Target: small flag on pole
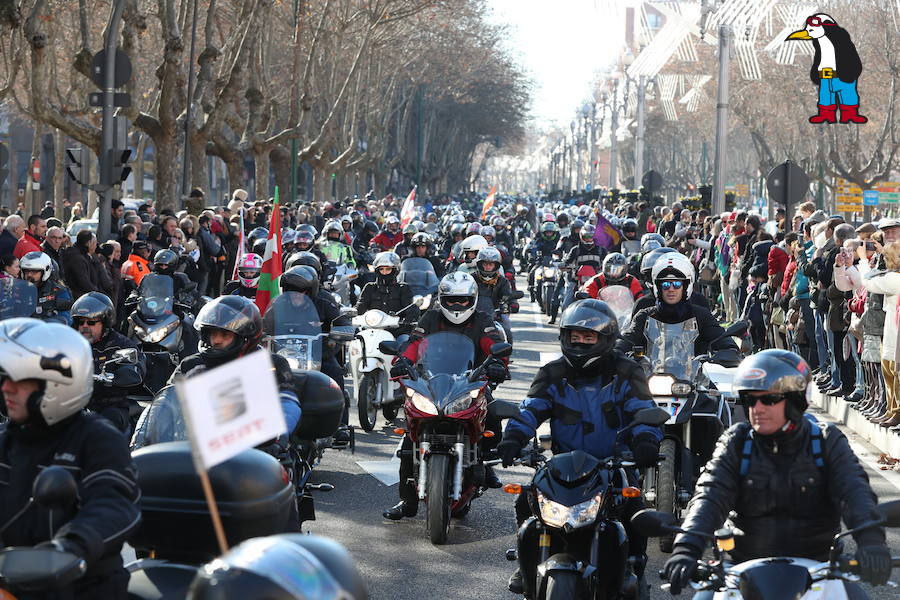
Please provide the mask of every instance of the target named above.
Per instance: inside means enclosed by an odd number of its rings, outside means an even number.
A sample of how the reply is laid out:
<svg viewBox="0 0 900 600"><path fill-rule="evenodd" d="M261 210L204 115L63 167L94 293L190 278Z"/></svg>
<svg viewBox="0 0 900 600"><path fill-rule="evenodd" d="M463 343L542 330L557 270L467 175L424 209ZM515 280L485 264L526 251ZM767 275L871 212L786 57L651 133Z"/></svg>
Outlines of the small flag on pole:
<svg viewBox="0 0 900 600"><path fill-rule="evenodd" d="M267 307L272 300L280 294L279 282L282 271L282 237L280 219L279 189L275 187L274 205L270 223L268 238L255 300L261 314L264 314Z"/></svg>
<svg viewBox="0 0 900 600"><path fill-rule="evenodd" d="M239 266L245 253L244 220L244 208L242 207L239 212L240 218L239 242L231 280L236 280Z"/></svg>
<svg viewBox="0 0 900 600"><path fill-rule="evenodd" d="M597 219L594 236L595 243L599 246L609 249L620 242L621 236L616 228L603 216L598 214Z"/></svg>
<svg viewBox="0 0 900 600"><path fill-rule="evenodd" d="M494 205L497 187L498 186L494 185L483 203L483 207L480 219L483 220L486 218L488 212Z"/></svg>
<svg viewBox="0 0 900 600"><path fill-rule="evenodd" d="M405 200L401 210L401 229L405 228L413 219L415 215L415 203L417 186L414 186Z"/></svg>

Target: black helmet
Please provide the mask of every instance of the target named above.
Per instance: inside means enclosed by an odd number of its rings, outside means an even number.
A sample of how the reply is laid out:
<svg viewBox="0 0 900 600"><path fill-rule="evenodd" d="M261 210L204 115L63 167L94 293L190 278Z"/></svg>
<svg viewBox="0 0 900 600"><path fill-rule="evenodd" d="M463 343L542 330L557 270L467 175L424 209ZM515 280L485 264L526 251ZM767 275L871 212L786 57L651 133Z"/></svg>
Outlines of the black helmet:
<svg viewBox="0 0 900 600"><path fill-rule="evenodd" d="M340 544L325 538L301 534L280 534L245 541L221 557L199 569L190 587L188 597L192 600L223 600L235 598L250 600L301 600L338 599L367 600L368 596L364 583L351 556Z"/></svg>
<svg viewBox="0 0 900 600"><path fill-rule="evenodd" d="M410 242L410 246L413 247L421 246L428 247L430 246L430 239L428 234L423 232L415 234Z"/></svg>
<svg viewBox="0 0 900 600"><path fill-rule="evenodd" d="M677 252L676 248L666 247L662 247L649 252L642 257L640 271L642 276L649 281L653 267L657 261L664 255L668 253Z"/></svg>
<svg viewBox="0 0 900 600"><path fill-rule="evenodd" d="M297 229L294 243L295 249L299 248L301 244L305 245L307 249L312 247L315 241L314 237L308 230Z"/></svg>
<svg viewBox="0 0 900 600"><path fill-rule="evenodd" d="M602 269L603 273L608 284L611 283L621 281L627 273L628 263L626 258L622 253L615 252L607 255L603 260Z"/></svg>
<svg viewBox="0 0 900 600"><path fill-rule="evenodd" d="M73 320L77 319L102 320L105 332L113 327L115 319L115 307L110 298L101 292L93 291L83 295L75 301L71 308L71 316Z"/></svg>
<svg viewBox="0 0 900 600"><path fill-rule="evenodd" d="M262 239L267 241L268 235L268 231L266 228L258 227L252 230L247 236L247 243L251 250L258 240Z"/></svg>
<svg viewBox="0 0 900 600"><path fill-rule="evenodd" d="M254 242L251 248L251 252L260 256L264 257L266 253L266 248L269 241L265 238L258 240Z"/></svg>
<svg viewBox="0 0 900 600"><path fill-rule="evenodd" d="M379 232L378 225L374 222L370 220L366 220L363 226L363 232L371 238L377 236Z"/></svg>
<svg viewBox="0 0 900 600"><path fill-rule="evenodd" d="M224 362L240 356L256 347L262 334L262 319L258 308L254 302L248 298L238 295L224 295L216 298L204 305L197 315L194 326L200 333L199 351L205 361ZM214 348L210 342L209 337L212 329L226 330L235 334L235 341L229 346L223 349Z"/></svg>
<svg viewBox="0 0 900 600"><path fill-rule="evenodd" d="M317 256L313 253L308 251L294 252L288 259L285 266L287 271L294 267L304 265L313 268L318 276L321 276L322 267L321 262Z"/></svg>
<svg viewBox="0 0 900 600"><path fill-rule="evenodd" d="M636 236L638 229L638 224L636 220L632 218L628 218L622 223L621 230L624 235L632 234Z"/></svg>
<svg viewBox="0 0 900 600"><path fill-rule="evenodd" d="M616 315L605 302L594 299L585 299L574 302L567 307L560 318L560 338L563 355L572 366L578 369L586 367L605 356L612 350L619 333L618 321ZM598 334L597 342L592 345L578 344L571 344L571 334L572 330L592 331Z"/></svg>
<svg viewBox="0 0 900 600"><path fill-rule="evenodd" d="M319 279L318 275L312 267L304 265L299 265L291 268L283 274L280 279L280 284L283 292L294 291L306 294L313 298L318 293L319 287Z"/></svg>
<svg viewBox="0 0 900 600"><path fill-rule="evenodd" d="M778 349L770 349L758 352L744 359L740 364L734 376L732 387L742 401L747 392L756 391L764 391L785 397L791 410L787 414L788 418L797 423L808 406L806 390L811 378L810 368L804 359L790 351Z"/></svg>
<svg viewBox="0 0 900 600"><path fill-rule="evenodd" d="M157 252L154 258L154 268L157 273L166 275L170 275L174 274L178 266L179 258L175 252L169 249L164 249Z"/></svg>

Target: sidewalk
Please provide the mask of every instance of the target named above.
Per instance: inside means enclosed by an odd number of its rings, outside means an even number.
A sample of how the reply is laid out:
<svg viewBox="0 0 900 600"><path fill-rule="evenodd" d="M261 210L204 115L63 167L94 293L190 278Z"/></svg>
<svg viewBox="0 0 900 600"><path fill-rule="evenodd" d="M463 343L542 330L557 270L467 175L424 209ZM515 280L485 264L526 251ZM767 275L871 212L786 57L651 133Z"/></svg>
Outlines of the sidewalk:
<svg viewBox="0 0 900 600"><path fill-rule="evenodd" d="M894 458L900 458L900 435L889 432L887 428L872 424L855 410L850 407L853 406L842 399L824 395L816 390L812 390L811 405L828 414L838 422L844 424L868 442L883 452Z"/></svg>

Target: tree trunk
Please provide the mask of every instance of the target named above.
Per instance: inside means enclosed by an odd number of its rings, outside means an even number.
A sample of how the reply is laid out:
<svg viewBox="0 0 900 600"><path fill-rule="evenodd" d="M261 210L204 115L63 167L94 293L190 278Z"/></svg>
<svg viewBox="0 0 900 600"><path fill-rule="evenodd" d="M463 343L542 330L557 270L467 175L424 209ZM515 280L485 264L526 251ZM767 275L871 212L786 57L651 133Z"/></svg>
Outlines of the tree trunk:
<svg viewBox="0 0 900 600"><path fill-rule="evenodd" d="M291 197L290 156L290 152L283 146L279 145L272 149L270 155L271 166L275 176L275 183L279 190L279 194L281 202L296 202L296 198Z"/></svg>
<svg viewBox="0 0 900 600"><path fill-rule="evenodd" d="M61 130L56 129L54 134L55 156L55 165L53 183L54 215L62 222L64 213L63 201L65 197L65 146L66 136Z"/></svg>
<svg viewBox="0 0 900 600"><path fill-rule="evenodd" d="M134 163L134 190L133 194L135 198L143 199L144 189L144 171L145 163L144 159L146 146L149 137L141 133L136 150L137 155Z"/></svg>
<svg viewBox="0 0 900 600"><path fill-rule="evenodd" d="M270 197L269 184L270 162L268 152L264 152L260 153L254 152L255 166L255 180L256 200L266 200Z"/></svg>
<svg viewBox="0 0 900 600"><path fill-rule="evenodd" d="M170 159L179 155L179 150L176 137L172 135L169 139L156 142L155 165L156 205L157 213L164 208L175 210L180 209L179 192L181 172L179 163Z"/></svg>
<svg viewBox="0 0 900 600"><path fill-rule="evenodd" d="M317 165L313 165L313 195L311 200L320 204L331 199L330 189L331 181L327 169Z"/></svg>
<svg viewBox="0 0 900 600"><path fill-rule="evenodd" d="M374 187L374 192L376 197L380 198L384 196L386 192L386 187L388 179L388 173L387 173L380 169L376 169L373 171Z"/></svg>
<svg viewBox="0 0 900 600"><path fill-rule="evenodd" d="M191 188L199 188L208 193L209 180L208 173L208 164L206 158L206 145L205 140L198 140L196 135L192 135L190 151L190 157L191 163L189 177Z"/></svg>
<svg viewBox="0 0 900 600"><path fill-rule="evenodd" d="M40 143L43 127L41 123L35 122L33 126L33 134L31 152L27 172L27 178L25 194L25 202L26 214L22 216L27 219L30 215L39 213L41 208L40 203L41 194L34 189L33 170L33 159L41 157L41 143Z"/></svg>
<svg viewBox="0 0 900 600"><path fill-rule="evenodd" d="M244 179L244 171L242 158L240 154L236 153L225 159L230 194L232 193L237 189L245 186Z"/></svg>

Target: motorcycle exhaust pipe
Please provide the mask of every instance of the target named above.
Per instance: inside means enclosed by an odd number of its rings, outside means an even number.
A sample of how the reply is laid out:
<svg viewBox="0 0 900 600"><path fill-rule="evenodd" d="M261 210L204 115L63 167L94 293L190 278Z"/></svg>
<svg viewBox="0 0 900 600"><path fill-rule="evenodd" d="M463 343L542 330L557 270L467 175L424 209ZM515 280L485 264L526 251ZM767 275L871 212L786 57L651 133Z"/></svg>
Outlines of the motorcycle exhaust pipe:
<svg viewBox="0 0 900 600"><path fill-rule="evenodd" d="M420 442L420 449L419 471L418 486L418 496L420 500L424 500L426 495L427 475L427 458L430 448L430 442Z"/></svg>
<svg viewBox="0 0 900 600"><path fill-rule="evenodd" d="M457 458L454 471L453 488L451 498L455 501L459 500L461 492L463 473L463 462L464 444L460 442L454 444L454 450Z"/></svg>

